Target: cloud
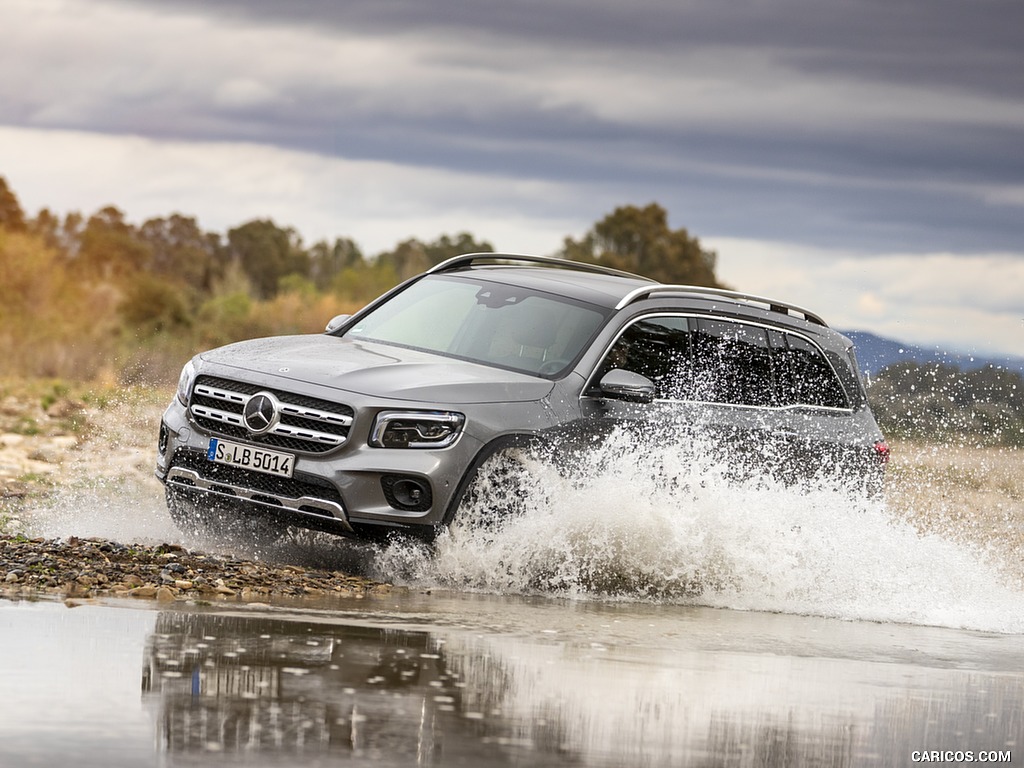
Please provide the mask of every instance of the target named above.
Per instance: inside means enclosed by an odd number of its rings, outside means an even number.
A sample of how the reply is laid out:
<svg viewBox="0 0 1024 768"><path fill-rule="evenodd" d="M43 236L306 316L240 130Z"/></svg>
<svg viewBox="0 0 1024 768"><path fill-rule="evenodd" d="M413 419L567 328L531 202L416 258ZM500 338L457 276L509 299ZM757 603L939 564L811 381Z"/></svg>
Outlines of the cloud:
<svg viewBox="0 0 1024 768"><path fill-rule="evenodd" d="M865 319L882 317L887 314L887 307L884 301L876 294L872 292L866 292L859 295L856 300L857 313Z"/></svg>
<svg viewBox="0 0 1024 768"><path fill-rule="evenodd" d="M0 7L0 26L20 31L0 51L0 69L18 74L0 82L0 124L195 141L251 142L352 160L372 160L517 179L590 186L601 199L658 200L697 230L722 235L907 249L1006 249L1021 241L1024 97L1016 68L1000 73L992 86L969 87L975 53L986 73L1012 54L995 18L1016 18L1014 6L995 0L989 14L973 14L956 25L956 5L932 0L925 15L921 3L865 1L825 7L807 0L785 0L780 5L644 2L637 7L601 2L507 4L322 2L95 2L14 0ZM905 70L924 61L945 74L927 81ZM952 50L962 57L955 68L940 54Z"/></svg>
<svg viewBox="0 0 1024 768"><path fill-rule="evenodd" d="M507 249L550 252L620 204L659 202L673 223L720 247L725 279L816 308L835 307L839 323L930 338L993 339L1006 350L1020 343L1019 302L1008 292L1024 260L1024 52L1019 43L1024 7L1018 0L854 0L838 4L813 0L756 0L518 1L314 0L6 0L0 4L0 28L10 30L0 54L0 170L28 206L88 211L112 202L136 220L180 210L221 231L254 217L271 217L312 239L351 236L372 252L402 240L467 230Z"/></svg>
<svg viewBox="0 0 1024 768"><path fill-rule="evenodd" d="M577 194L560 185L543 181L515 180L374 161L335 159L257 144L162 141L129 136L102 136L64 131L34 131L0 127L0 167L21 203L32 216L44 207L63 214L76 210L88 216L108 204L120 208L133 223L177 212L196 217L205 228L221 233L255 218L272 218L280 226L294 226L308 243L350 236L370 255L393 247L402 240L413 237L425 240L466 231L506 250L549 253L558 249L564 236L582 231L592 223L559 215L553 202ZM4 148L18 146L16 156Z"/></svg>
<svg viewBox="0 0 1024 768"><path fill-rule="evenodd" d="M870 329L884 336L914 343L946 347L966 352L1024 355L1024 296L1019 289L1024 283L1024 262L1018 254L984 253L876 254L809 248L800 245L712 238L705 243L719 251L718 272L721 279L755 294L782 298L821 312L832 326L847 329Z"/></svg>

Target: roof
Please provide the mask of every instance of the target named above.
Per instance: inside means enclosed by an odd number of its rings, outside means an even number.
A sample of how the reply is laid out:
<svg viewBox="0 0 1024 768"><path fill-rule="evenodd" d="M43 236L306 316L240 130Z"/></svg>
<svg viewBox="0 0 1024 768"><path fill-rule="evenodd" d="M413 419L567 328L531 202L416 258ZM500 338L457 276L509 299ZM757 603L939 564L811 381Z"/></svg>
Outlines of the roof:
<svg viewBox="0 0 1024 768"><path fill-rule="evenodd" d="M560 294L617 310L644 299L683 297L712 299L749 307L753 305L759 309L799 317L814 324L827 327L827 323L815 313L796 305L760 296L728 290L688 285L668 285L634 274L597 265L555 258L511 253L471 253L449 259L428 270L428 274L447 273L466 270L500 271L518 285L539 290L551 290L556 283Z"/></svg>
<svg viewBox="0 0 1024 768"><path fill-rule="evenodd" d="M450 274L472 272L481 277L500 277L501 281L533 290L552 293L604 307L611 310L629 293L645 286L656 286L660 284L644 277L613 269L556 258L500 253L466 254L446 261L429 270L427 274Z"/></svg>

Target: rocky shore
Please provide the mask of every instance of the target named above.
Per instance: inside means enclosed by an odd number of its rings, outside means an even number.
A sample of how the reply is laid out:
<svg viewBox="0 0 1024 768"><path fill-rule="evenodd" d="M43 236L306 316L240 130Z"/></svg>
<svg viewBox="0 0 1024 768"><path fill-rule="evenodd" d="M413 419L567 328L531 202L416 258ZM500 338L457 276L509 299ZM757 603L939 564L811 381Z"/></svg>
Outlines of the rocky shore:
<svg viewBox="0 0 1024 768"><path fill-rule="evenodd" d="M163 602L178 600L216 602L275 602L283 599L337 597L358 598L390 591L391 586L337 571L329 571L188 550L177 544L148 545L120 543L99 538L52 540L0 534L0 597L22 598L45 594L71 599L84 599L102 596L151 599Z"/></svg>
<svg viewBox="0 0 1024 768"><path fill-rule="evenodd" d="M392 587L343 572L188 549L177 543L133 543L81 536L43 537L33 532L33 509L66 481L74 468L96 464L96 471L144 477L152 482L151 444L167 393L115 393L81 396L31 385L9 384L0 389L0 597L22 599L45 595L75 600L106 596L157 600L270 602L313 597L360 597L388 590Z"/></svg>

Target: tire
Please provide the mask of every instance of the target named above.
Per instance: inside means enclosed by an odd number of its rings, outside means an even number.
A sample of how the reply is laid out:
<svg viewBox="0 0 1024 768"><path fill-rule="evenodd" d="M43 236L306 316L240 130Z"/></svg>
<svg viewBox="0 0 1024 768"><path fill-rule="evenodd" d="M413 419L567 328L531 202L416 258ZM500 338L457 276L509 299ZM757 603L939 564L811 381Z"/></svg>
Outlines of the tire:
<svg viewBox="0 0 1024 768"><path fill-rule="evenodd" d="M531 455L528 450L521 448L506 448L498 450L474 469L461 494L450 524L476 529L498 530L509 522L527 513L537 500L536 479L532 474L529 465Z"/></svg>
<svg viewBox="0 0 1024 768"><path fill-rule="evenodd" d="M251 544L261 547L271 545L279 541L288 527L268 516L261 515L229 501L220 501L202 493L190 493L168 488L165 493L169 515L179 531L187 537L234 543Z"/></svg>

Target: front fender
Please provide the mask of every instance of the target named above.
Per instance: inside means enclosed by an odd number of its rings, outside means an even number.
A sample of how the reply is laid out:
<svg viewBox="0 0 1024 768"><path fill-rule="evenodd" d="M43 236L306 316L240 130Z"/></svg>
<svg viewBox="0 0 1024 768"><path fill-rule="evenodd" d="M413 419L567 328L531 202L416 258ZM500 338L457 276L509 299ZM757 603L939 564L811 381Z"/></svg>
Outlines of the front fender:
<svg viewBox="0 0 1024 768"><path fill-rule="evenodd" d="M478 452L466 470L450 500L444 516L442 525L446 526L451 523L467 491L477 476L481 467L493 456L503 451L510 450L525 450L530 451L538 449L544 442L542 438L533 434L510 434L499 437L484 445Z"/></svg>

